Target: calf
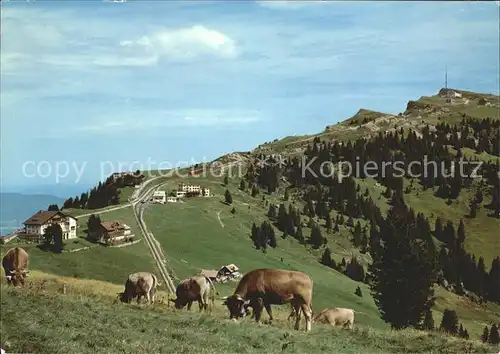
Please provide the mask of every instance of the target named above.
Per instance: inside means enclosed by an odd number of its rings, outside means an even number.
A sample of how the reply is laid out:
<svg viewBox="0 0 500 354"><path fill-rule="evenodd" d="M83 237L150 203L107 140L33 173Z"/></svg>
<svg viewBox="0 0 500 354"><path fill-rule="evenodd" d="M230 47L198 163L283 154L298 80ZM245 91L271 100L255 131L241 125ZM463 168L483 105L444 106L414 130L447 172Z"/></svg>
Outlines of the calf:
<svg viewBox="0 0 500 354"><path fill-rule="evenodd" d="M351 309L343 308L326 308L319 313L314 319L314 322L328 324L334 327L338 326L349 329L353 330L354 322L354 317L355 311Z"/></svg>

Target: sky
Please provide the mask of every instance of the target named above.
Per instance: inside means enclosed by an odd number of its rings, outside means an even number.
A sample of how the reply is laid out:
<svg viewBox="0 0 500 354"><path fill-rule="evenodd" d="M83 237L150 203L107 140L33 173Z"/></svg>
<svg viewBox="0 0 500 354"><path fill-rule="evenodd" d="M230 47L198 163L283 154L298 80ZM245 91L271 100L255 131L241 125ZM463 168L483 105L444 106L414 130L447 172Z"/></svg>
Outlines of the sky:
<svg viewBox="0 0 500 354"><path fill-rule="evenodd" d="M200 2L182 1L50 1L14 2L1 1L1 175L2 191L28 188L32 191L44 185L90 185L114 171L176 166L184 162L209 161L231 151L248 151L262 143L287 136L318 133L327 126L348 118L362 108L394 113L404 111L408 100L435 94L444 86L444 73L447 66L449 87L499 94L499 6L494 2L390 2L204 1Z"/></svg>

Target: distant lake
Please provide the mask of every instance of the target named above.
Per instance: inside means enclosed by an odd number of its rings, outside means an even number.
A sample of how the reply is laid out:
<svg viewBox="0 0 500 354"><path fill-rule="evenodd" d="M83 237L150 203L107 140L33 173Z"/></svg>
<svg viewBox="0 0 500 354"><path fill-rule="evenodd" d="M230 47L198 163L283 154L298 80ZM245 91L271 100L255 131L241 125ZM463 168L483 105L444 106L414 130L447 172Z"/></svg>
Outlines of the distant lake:
<svg viewBox="0 0 500 354"><path fill-rule="evenodd" d="M47 210L48 205L55 204L62 206L64 199L50 195L35 194L31 195L16 193L0 193L0 236L4 236L20 228L23 228L23 222L39 210Z"/></svg>
<svg viewBox="0 0 500 354"><path fill-rule="evenodd" d="M21 223L25 220L1 220L0 223L0 237L1 237L5 236L14 231L25 226Z"/></svg>

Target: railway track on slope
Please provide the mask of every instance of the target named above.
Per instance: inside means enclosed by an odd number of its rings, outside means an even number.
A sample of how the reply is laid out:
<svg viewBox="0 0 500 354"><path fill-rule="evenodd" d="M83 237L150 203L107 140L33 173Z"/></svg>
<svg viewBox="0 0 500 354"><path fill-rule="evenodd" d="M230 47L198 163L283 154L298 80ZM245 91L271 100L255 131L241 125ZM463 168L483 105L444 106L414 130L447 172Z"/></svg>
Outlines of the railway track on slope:
<svg viewBox="0 0 500 354"><path fill-rule="evenodd" d="M166 266L166 260L160 246L152 233L148 229L143 217L145 206L147 202L154 192L159 186L155 186L148 189L133 202L133 210L136 221L147 244L158 268L165 285L170 293L175 293L176 288L171 276Z"/></svg>

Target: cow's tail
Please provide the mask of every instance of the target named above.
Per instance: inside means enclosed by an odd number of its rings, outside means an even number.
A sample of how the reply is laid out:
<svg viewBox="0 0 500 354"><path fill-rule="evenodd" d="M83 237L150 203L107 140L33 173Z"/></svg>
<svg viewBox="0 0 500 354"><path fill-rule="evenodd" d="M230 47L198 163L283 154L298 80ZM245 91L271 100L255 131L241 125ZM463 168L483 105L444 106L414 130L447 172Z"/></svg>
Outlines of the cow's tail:
<svg viewBox="0 0 500 354"><path fill-rule="evenodd" d="M370 317L370 315L366 313L358 311L353 310L353 311L355 314L359 314L364 315Z"/></svg>
<svg viewBox="0 0 500 354"><path fill-rule="evenodd" d="M215 305L215 295L219 295L219 294L210 278L205 276L205 277L208 281L210 285L213 289L214 291L211 292L211 299L212 305L211 307L212 311Z"/></svg>

